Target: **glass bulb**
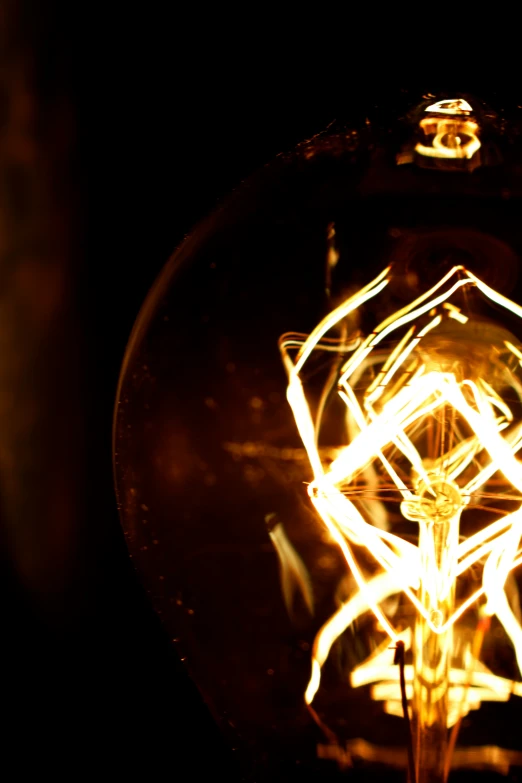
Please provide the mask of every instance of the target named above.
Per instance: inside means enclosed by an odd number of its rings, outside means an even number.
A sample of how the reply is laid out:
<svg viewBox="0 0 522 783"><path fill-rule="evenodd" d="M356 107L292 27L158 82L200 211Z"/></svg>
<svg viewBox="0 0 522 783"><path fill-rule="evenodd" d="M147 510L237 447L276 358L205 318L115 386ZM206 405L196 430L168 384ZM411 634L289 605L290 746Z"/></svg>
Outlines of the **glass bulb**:
<svg viewBox="0 0 522 783"><path fill-rule="evenodd" d="M522 715L521 537L522 503L522 313L518 270L521 247L518 134L470 96L428 95L399 119L371 119L359 128L334 127L282 157L249 180L187 239L165 268L146 301L131 337L122 370L115 420L115 471L122 519L130 549L158 611L177 640L191 673L225 733L252 758L255 779L303 780L316 773L331 780L346 773L403 778L405 769L420 783L473 773L505 773L522 768L522 744L516 724Z"/></svg>

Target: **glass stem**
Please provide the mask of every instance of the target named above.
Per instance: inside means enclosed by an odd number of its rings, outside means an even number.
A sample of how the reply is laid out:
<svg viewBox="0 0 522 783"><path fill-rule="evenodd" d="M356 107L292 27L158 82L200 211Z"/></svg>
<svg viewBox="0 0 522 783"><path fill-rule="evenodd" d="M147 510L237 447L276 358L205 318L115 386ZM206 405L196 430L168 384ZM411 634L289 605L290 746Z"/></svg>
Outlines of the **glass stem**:
<svg viewBox="0 0 522 783"><path fill-rule="evenodd" d="M451 657L453 637L452 626L440 634L436 632L424 616L418 615L413 633L413 659L414 675L413 682L412 725L416 772L416 783L441 783L444 779L444 764L448 747L448 717ZM454 575L454 555L458 541L459 520L457 516L446 520L429 520L420 522L419 545L421 554L423 579L420 589L421 600L433 627L442 627L453 612L455 596Z"/></svg>

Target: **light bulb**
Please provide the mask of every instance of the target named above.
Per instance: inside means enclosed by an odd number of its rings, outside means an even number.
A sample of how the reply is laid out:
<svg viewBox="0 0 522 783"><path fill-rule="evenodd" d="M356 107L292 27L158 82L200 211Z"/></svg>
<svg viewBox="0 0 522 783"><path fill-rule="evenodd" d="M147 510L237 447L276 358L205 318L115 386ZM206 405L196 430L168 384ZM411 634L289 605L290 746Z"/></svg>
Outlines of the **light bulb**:
<svg viewBox="0 0 522 783"><path fill-rule="evenodd" d="M304 144L248 181L181 246L154 286L137 321L123 366L115 419L115 468L122 519L131 551L156 606L179 645L191 673L229 739L252 759L255 779L307 779L308 774L404 776L406 769L420 783L474 772L505 774L522 768L522 741L515 725L522 711L522 633L520 604L522 509L522 311L517 279L521 243L517 135L491 111L470 96L428 95L402 119L372 120L355 129L338 126Z"/></svg>

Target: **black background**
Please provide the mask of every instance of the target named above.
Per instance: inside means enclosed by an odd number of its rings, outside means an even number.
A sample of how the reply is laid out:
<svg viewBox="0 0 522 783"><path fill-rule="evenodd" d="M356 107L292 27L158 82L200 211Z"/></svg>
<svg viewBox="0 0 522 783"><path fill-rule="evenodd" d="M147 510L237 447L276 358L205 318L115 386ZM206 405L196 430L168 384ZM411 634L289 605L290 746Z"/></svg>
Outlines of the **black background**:
<svg viewBox="0 0 522 783"><path fill-rule="evenodd" d="M78 492L76 514L69 515L65 523L75 545L65 552L66 560L44 564L63 576L62 587L44 602L21 582L16 571L17 553L6 544L2 559L3 713L2 752L6 769L16 770L16 775L41 774L76 779L84 774L142 775L146 779L196 780L205 775L238 778L243 773L220 738L194 686L188 679L135 574L120 529L113 486L111 432L115 391L126 342L145 295L169 256L198 221L247 176L282 151L292 149L298 141L323 129L335 117L320 80L311 79L307 63L289 64L283 71L262 46L248 56L249 42L217 40L214 29L205 36L170 9L92 8L83 16L60 2L43 5L29 1L3 4L1 21L8 46L3 58L3 79L16 95L14 72L26 72L36 116L36 144L45 145L37 130L60 103L68 117L58 121L55 146L65 132L68 144L58 153L46 187L53 192L53 178L63 178L59 186L69 200L67 241L72 249L66 260L74 284L68 295L81 327L76 346L83 386L75 410L76 423L87 431L86 443L75 446L86 463L87 500ZM39 417L61 417L42 400ZM55 358L63 369L71 357L62 354ZM78 380L71 378L71 395Z"/></svg>
<svg viewBox="0 0 522 783"><path fill-rule="evenodd" d="M26 3L6 4L2 19L34 65L33 92L43 114L53 95L62 95L69 107L71 148L67 153L68 181L75 217L70 261L83 334L78 347L86 381L77 412L87 430L87 504L68 524L78 529L81 545L69 553L76 576L56 599L51 611L42 611L36 599L21 588L10 567L10 551L4 555L2 700L4 763L21 777L28 772L78 779L84 772L185 780L225 774L232 780L240 774L229 750L224 747L192 684L187 680L132 568L120 529L112 481L111 448L112 411L119 369L129 332L148 289L166 261L196 222L255 169L337 119L363 114L368 103L390 101L398 85L381 73L362 77L369 51L318 69L306 50L291 58L284 35L276 43L258 28L255 44L250 22L189 18L160 6L79 9L57 4ZM440 79L418 89L438 89Z"/></svg>

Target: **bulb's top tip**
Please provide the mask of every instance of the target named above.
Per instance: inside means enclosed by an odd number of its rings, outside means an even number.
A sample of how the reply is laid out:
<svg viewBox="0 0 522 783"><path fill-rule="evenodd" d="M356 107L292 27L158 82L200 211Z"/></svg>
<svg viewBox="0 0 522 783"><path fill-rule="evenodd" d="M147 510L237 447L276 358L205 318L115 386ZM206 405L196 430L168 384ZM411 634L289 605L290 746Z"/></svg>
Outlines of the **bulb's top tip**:
<svg viewBox="0 0 522 783"><path fill-rule="evenodd" d="M430 104L424 108L424 112L453 116L468 116L473 113L473 109L468 100L461 98L457 98L455 99L443 99Z"/></svg>

